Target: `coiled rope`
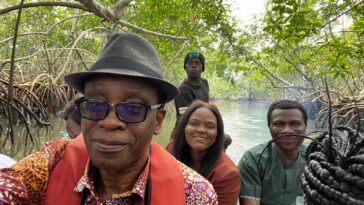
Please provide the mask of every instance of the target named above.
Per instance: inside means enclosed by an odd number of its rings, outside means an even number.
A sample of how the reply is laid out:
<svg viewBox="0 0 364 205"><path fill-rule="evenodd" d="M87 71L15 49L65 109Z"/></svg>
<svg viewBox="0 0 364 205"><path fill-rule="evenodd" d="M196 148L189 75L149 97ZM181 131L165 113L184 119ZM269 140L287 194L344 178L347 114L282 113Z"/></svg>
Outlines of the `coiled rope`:
<svg viewBox="0 0 364 205"><path fill-rule="evenodd" d="M315 140L309 145L306 151L306 163L302 180L302 186L305 198L305 205L364 205L364 136L350 128L343 126L331 129L331 132L324 132Z"/></svg>

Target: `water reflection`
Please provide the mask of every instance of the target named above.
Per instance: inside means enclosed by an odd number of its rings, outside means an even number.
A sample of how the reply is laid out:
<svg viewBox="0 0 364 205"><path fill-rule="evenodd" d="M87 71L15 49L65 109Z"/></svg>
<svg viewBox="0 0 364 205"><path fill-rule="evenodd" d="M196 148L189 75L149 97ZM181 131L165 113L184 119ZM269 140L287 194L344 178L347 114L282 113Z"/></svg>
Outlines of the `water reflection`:
<svg viewBox="0 0 364 205"><path fill-rule="evenodd" d="M55 116L50 118L50 122L52 126L47 128L39 128L34 125L30 125L31 130L34 144L31 142L30 137L25 135L26 131L26 127L18 125L14 126L15 133L14 145L10 145L10 139L6 139L4 135L6 132L6 130L3 131L3 134L0 139L0 153L8 155L17 160L21 159L29 154L41 149L42 146L45 141L53 140L57 139L61 139L60 131L64 128L64 121L57 116ZM4 121L0 121L1 125L4 127L8 123Z"/></svg>

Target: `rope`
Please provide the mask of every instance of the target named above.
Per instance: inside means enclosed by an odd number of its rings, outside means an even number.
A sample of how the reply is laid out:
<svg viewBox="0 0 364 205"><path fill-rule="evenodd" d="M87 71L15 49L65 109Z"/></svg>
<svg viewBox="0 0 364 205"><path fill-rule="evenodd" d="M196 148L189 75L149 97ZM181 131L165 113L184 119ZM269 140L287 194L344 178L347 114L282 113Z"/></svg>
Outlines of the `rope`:
<svg viewBox="0 0 364 205"><path fill-rule="evenodd" d="M326 132L320 134L318 138L309 145L306 152L306 163L302 181L302 186L305 197L305 204L308 205L364 205L364 136L348 127L341 126L332 129L332 133Z"/></svg>

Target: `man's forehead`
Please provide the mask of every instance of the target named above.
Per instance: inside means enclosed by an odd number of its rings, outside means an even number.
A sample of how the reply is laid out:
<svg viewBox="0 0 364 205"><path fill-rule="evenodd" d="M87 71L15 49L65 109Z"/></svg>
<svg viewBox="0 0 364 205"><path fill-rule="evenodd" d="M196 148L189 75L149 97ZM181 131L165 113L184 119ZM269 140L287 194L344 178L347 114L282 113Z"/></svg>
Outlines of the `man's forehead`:
<svg viewBox="0 0 364 205"><path fill-rule="evenodd" d="M293 108L285 109L277 108L273 110L272 113L275 112L300 112L301 114L301 111L297 108Z"/></svg>
<svg viewBox="0 0 364 205"><path fill-rule="evenodd" d="M286 117L290 117L299 115L299 116L303 118L303 114L300 110L296 108L288 109L281 109L277 108L272 111L271 117L279 117L277 116Z"/></svg>

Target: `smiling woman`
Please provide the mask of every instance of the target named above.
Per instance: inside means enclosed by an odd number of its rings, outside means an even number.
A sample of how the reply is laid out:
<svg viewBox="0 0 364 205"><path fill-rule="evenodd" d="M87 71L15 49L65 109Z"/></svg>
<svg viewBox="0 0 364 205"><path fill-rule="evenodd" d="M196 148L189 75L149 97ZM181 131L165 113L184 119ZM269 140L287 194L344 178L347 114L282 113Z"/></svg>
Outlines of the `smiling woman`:
<svg viewBox="0 0 364 205"><path fill-rule="evenodd" d="M191 147L191 154L197 156L201 154L205 154L210 147L215 143L217 134L217 119L211 111L206 108L201 107L201 108L195 110L195 112L191 115L185 128L185 132L186 140L187 144ZM191 166L198 171L200 163Z"/></svg>
<svg viewBox="0 0 364 205"><path fill-rule="evenodd" d="M232 160L224 153L223 149L224 127L222 118L220 112L216 106L210 103L206 103L197 99L191 104L183 114L178 121L176 128L172 137L173 142L167 148L176 158L196 171L210 181L214 188L218 196L218 204L227 205L236 205L240 188L240 180L238 170Z"/></svg>

